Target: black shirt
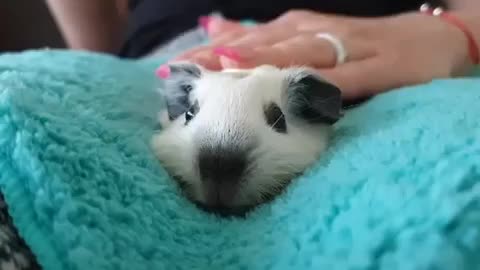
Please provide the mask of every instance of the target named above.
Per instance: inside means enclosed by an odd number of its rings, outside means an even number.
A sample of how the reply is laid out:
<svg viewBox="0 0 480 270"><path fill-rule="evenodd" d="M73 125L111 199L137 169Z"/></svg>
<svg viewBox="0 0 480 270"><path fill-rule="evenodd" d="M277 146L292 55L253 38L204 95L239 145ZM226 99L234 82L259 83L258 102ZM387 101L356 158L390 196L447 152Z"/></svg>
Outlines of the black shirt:
<svg viewBox="0 0 480 270"><path fill-rule="evenodd" d="M130 2L130 13L127 34L122 49L119 54L120 56L134 58L139 57L147 53L155 47L172 39L180 34L197 26L198 17L217 11L227 18L236 20L243 19L251 19L261 22L273 19L291 9L305 9L328 13L347 15L375 17L395 14L407 11L417 10L424 1L416 0L135 0Z"/></svg>

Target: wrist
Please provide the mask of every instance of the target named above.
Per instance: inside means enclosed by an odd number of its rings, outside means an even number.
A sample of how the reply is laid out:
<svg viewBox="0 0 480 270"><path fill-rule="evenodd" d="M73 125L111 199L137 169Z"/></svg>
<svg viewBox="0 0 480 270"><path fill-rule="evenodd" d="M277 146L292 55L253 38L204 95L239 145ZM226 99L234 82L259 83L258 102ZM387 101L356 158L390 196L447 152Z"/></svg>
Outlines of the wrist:
<svg viewBox="0 0 480 270"><path fill-rule="evenodd" d="M478 48L472 47L471 41L471 36L466 35L464 31L457 25L445 20L446 19L438 19L444 24L446 36L447 36L446 42L452 43L452 52L454 55L454 62L453 75L459 76L460 75L464 75L470 72L470 71L476 64L478 62L477 57L479 52L474 52L471 50L478 50ZM470 26L468 26L462 16L460 16L455 12L448 13L451 14L457 18L467 27L467 31L470 31ZM477 40L472 40L477 44L479 44Z"/></svg>
<svg viewBox="0 0 480 270"><path fill-rule="evenodd" d="M454 10L456 11L450 11L451 14L463 22L463 23L470 33L471 35L472 43L473 41L476 45L477 54L479 54L480 55L480 22L478 14L473 13L469 11ZM477 61L476 65L480 64Z"/></svg>
<svg viewBox="0 0 480 270"><path fill-rule="evenodd" d="M426 15L430 15L437 18L444 23L445 31L445 35L448 36L447 41L450 44L458 44L452 52L454 52L455 65L456 69L454 70L468 71L472 66L480 64L480 53L479 48L480 40L480 36L477 29L479 22L477 16L469 11L457 10L451 11L447 11L441 8L435 8L431 7L427 4L423 4L420 9L420 12ZM461 47L459 42L463 42L463 47ZM462 37L459 36L461 33Z"/></svg>

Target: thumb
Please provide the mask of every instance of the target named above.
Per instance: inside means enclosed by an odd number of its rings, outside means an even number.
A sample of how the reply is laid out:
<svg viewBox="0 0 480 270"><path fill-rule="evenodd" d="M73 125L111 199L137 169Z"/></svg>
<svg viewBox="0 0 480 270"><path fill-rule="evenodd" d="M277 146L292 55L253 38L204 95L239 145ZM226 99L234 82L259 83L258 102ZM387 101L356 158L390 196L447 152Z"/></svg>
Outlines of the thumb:
<svg viewBox="0 0 480 270"><path fill-rule="evenodd" d="M385 61L380 57L375 57L362 60L349 62L345 63L333 68L317 69L320 76L340 88L342 92L342 96L346 99L355 99L373 95L400 86L402 82L398 79L398 75L396 72L392 72L392 69L385 65Z"/></svg>

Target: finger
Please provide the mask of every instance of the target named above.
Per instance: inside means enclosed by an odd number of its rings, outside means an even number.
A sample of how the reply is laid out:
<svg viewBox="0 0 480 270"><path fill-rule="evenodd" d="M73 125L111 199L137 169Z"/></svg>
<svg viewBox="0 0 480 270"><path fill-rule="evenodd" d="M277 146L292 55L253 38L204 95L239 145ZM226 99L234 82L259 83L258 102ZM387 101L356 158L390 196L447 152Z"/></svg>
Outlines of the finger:
<svg viewBox="0 0 480 270"><path fill-rule="evenodd" d="M210 38L214 39L220 36L224 33L234 31L241 31L245 30L246 27L237 22L223 19L221 18L217 18L209 17L212 19L207 19L207 22L205 23L205 27L204 27L207 33Z"/></svg>
<svg viewBox="0 0 480 270"><path fill-rule="evenodd" d="M304 33L273 45L272 48L276 48L284 52L284 54L299 60L301 62L293 64L303 64L318 67L318 68L334 66L336 64L337 52L331 41L316 36L317 33L313 32L314 33ZM368 46L366 42L362 39L349 38L347 41L344 37L342 44L347 54L348 61L355 61L364 59L370 57L375 54L375 48L372 46ZM340 34L338 38L342 39Z"/></svg>
<svg viewBox="0 0 480 270"><path fill-rule="evenodd" d="M291 10L281 15L272 21L273 24L279 23L294 24L307 20L313 20L323 16L323 14L321 15L315 12L304 10Z"/></svg>
<svg viewBox="0 0 480 270"><path fill-rule="evenodd" d="M329 41L312 37L310 34L303 34L273 45L274 46L263 46L255 48L239 47L220 47L215 49L214 53L220 56L220 60L224 68L249 68L261 65L274 65L280 67L286 67L294 65L304 65L321 68L326 67L330 67L336 64L336 51ZM349 60L353 60L362 59L374 54L373 49L364 45L364 42L351 40L346 48L349 53Z"/></svg>
<svg viewBox="0 0 480 270"><path fill-rule="evenodd" d="M201 52L211 50L212 46L208 45L206 46L199 46L192 49L186 51L175 57L173 60L177 61L180 60L187 60L191 58L197 54L200 54Z"/></svg>
<svg viewBox="0 0 480 270"><path fill-rule="evenodd" d="M212 46L224 45L228 43L243 37L244 36L248 34L248 29L243 28L241 29L237 29L233 30L223 33L212 39L209 45Z"/></svg>
<svg viewBox="0 0 480 270"><path fill-rule="evenodd" d="M230 41L225 44L227 46L246 46L250 47L272 45L283 40L288 40L291 36L296 34L295 29L290 25L286 25L282 27L277 27L272 24L266 24L264 25L260 25L253 28L248 32L234 40Z"/></svg>
<svg viewBox="0 0 480 270"><path fill-rule="evenodd" d="M340 65L334 68L324 69L318 69L319 74L327 80L339 87L342 91L343 96L347 99L351 99L360 98L376 94L394 88L402 86L408 83L404 78L410 77L400 72L392 70L393 64L388 58L382 56L378 56L358 61L356 61Z"/></svg>
<svg viewBox="0 0 480 270"><path fill-rule="evenodd" d="M187 59L186 60L200 65L207 69L212 70L220 70L223 68L221 64L220 59L214 55L209 51L204 51L196 54Z"/></svg>
<svg viewBox="0 0 480 270"><path fill-rule="evenodd" d="M315 62L326 63L331 63L335 60L331 52L328 51L332 49L327 47L326 46L320 49L320 53L313 55L302 49L302 45L297 46L281 47L277 46L273 47L269 46L263 46L250 49L245 47L219 47L214 50L214 53L219 56L223 68L252 68L261 65L271 65L279 67L284 67L296 65L308 65L313 66Z"/></svg>
<svg viewBox="0 0 480 270"><path fill-rule="evenodd" d="M190 55L183 55L173 58L167 62L172 63L180 61L186 61L194 63L202 66L207 69L214 70L221 70L222 68L219 58L211 53L211 50L202 50Z"/></svg>
<svg viewBox="0 0 480 270"><path fill-rule="evenodd" d="M205 52L211 52L212 49L217 46L222 45L223 45L238 38L243 36L246 31L245 32L245 28L240 30L235 30L230 32L224 33L213 40L207 45L199 46L195 48L186 51L177 56L174 60L188 60L195 57L195 56L199 54L203 54Z"/></svg>
<svg viewBox="0 0 480 270"><path fill-rule="evenodd" d="M218 56L211 52L214 47L226 45L228 46L233 45L248 45L250 46L271 45L279 40L286 39L288 35L288 31L282 31L278 28L269 29L268 27L264 28L265 27L260 28L256 26L246 31L246 29L238 29L218 36L208 45L195 48L183 53L174 59L177 60L189 60L202 58L203 61L218 61ZM208 57L212 60L207 60Z"/></svg>

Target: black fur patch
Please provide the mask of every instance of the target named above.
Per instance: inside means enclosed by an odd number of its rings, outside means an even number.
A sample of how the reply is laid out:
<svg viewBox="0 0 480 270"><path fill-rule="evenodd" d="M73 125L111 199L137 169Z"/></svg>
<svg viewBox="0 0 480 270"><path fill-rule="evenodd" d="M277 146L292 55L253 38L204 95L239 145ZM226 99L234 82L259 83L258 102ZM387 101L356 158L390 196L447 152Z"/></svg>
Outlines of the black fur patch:
<svg viewBox="0 0 480 270"><path fill-rule="evenodd" d="M201 77L201 70L196 64L183 63L178 64L171 64L170 67L171 73L170 77L165 80L165 84L164 95L166 102L167 109L170 120L174 120L188 111L191 106L189 95L193 89L195 80Z"/></svg>
<svg viewBox="0 0 480 270"><path fill-rule="evenodd" d="M290 80L288 86L288 99L287 103L288 111L297 117L313 124L333 124L341 118L342 114L342 102L341 91L335 86L323 80L312 74L306 74L304 75L299 75Z"/></svg>
<svg viewBox="0 0 480 270"><path fill-rule="evenodd" d="M172 76L173 76L181 74L193 77L198 78L201 76L201 71L199 67L197 65L188 63L184 63L180 64L171 64L170 67L171 72Z"/></svg>

